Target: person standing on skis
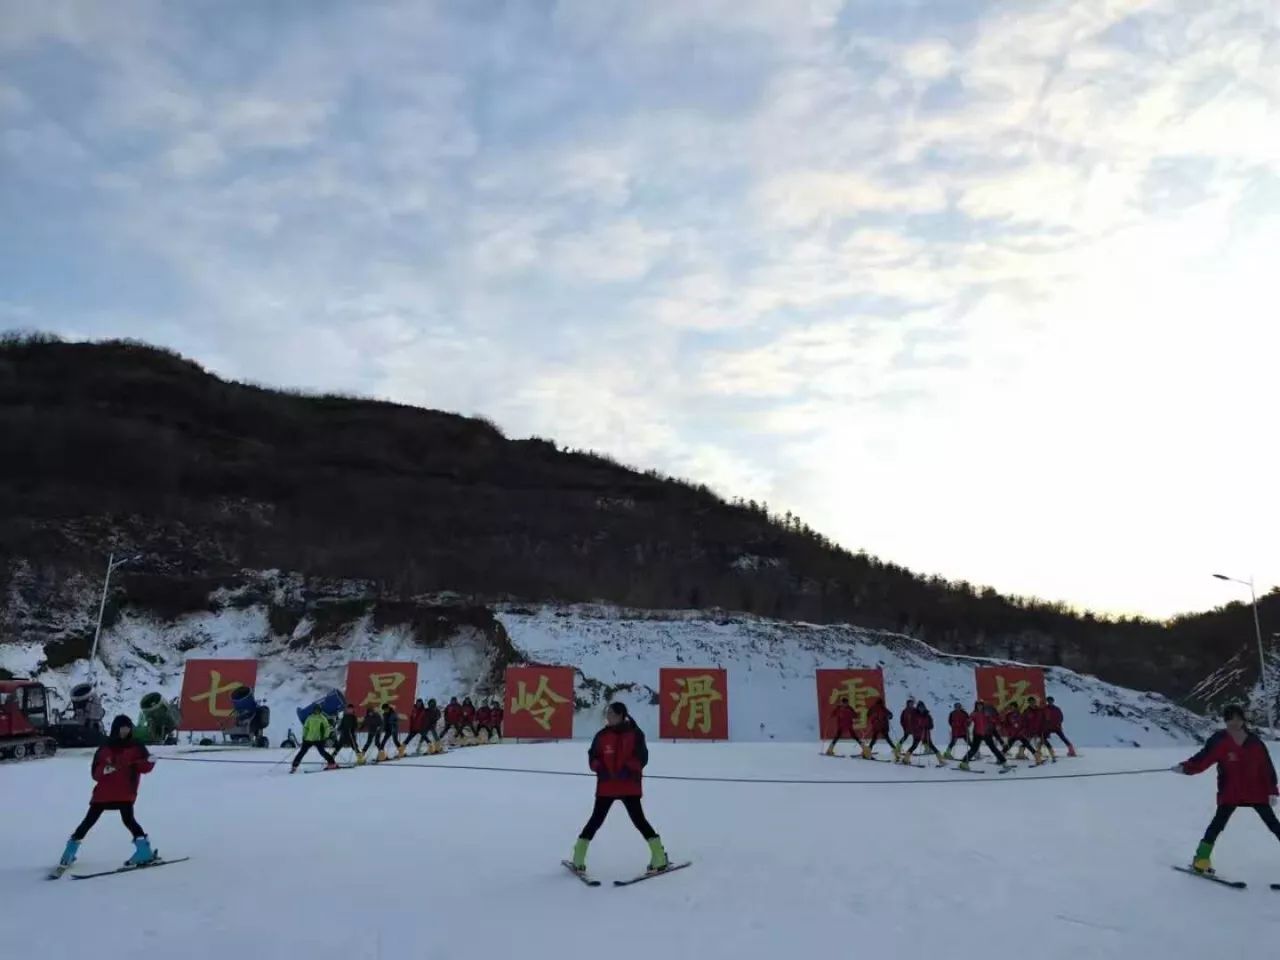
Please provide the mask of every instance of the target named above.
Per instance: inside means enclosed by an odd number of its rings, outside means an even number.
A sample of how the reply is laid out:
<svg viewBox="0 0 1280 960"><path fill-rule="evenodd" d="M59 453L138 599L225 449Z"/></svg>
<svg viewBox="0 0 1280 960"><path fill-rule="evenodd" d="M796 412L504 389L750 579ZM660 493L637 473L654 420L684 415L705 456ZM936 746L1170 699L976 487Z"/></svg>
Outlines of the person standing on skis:
<svg viewBox="0 0 1280 960"><path fill-rule="evenodd" d="M327 770L338 769L333 756L328 753L324 745L332 731L330 722L317 704L313 706L304 723L302 736L303 742L292 763L290 773L296 773L303 758L314 747L325 761Z"/></svg>
<svg viewBox="0 0 1280 960"><path fill-rule="evenodd" d="M475 725L476 711L470 698L464 698L461 709L461 727L465 737L465 743L472 746L476 741L476 729Z"/></svg>
<svg viewBox="0 0 1280 960"><path fill-rule="evenodd" d="M1069 757L1076 757L1077 753L1073 745L1063 732L1063 711L1057 706L1053 697L1048 696L1044 710L1044 741L1047 748L1051 737L1056 734L1063 743L1067 745Z"/></svg>
<svg viewBox="0 0 1280 960"><path fill-rule="evenodd" d="M1012 753L1013 747L1017 745L1018 749L1017 760L1025 759L1029 750L1036 766L1042 762L1034 744L1028 739L1026 731L1026 720L1018 702L1013 702L1008 707L1004 715L1004 720L1007 732L1007 739L1005 747L1006 754Z"/></svg>
<svg viewBox="0 0 1280 960"><path fill-rule="evenodd" d="M902 748L910 738L914 737L915 729L915 724L918 716L915 707L916 700L909 697L899 717L899 721L903 731L901 739L897 743L894 749L895 759L899 758Z"/></svg>
<svg viewBox="0 0 1280 960"><path fill-rule="evenodd" d="M1217 810L1195 852L1191 868L1198 873L1213 873L1211 855L1215 842L1236 810L1242 807L1252 808L1271 832L1280 840L1280 823L1275 812L1278 794L1276 771L1266 745L1247 728L1243 707L1234 704L1225 708L1223 716L1226 728L1212 735L1195 755L1172 768L1174 772L1189 775L1198 774L1216 765L1218 773Z"/></svg>
<svg viewBox="0 0 1280 960"><path fill-rule="evenodd" d="M916 706L916 717L913 728L912 741L910 745L901 757L901 762L907 765L911 765L911 758L916 748L922 745L934 756L939 766L945 766L945 760L932 740L933 718L926 705L923 701L919 701Z"/></svg>
<svg viewBox="0 0 1280 960"><path fill-rule="evenodd" d="M416 736L419 739L419 754L425 749L427 743L425 730L426 708L423 700L418 698L411 709L408 725L408 734L404 742L403 748L406 752Z"/></svg>
<svg viewBox="0 0 1280 960"><path fill-rule="evenodd" d="M475 718L477 738L483 736L482 741L487 743L490 737L491 710L488 705L482 703L476 710Z"/></svg>
<svg viewBox="0 0 1280 960"><path fill-rule="evenodd" d="M895 759L898 755L898 750L891 736L892 713L883 699L878 697L870 703L868 710L868 722L871 733L871 737L868 743L864 745L862 755L863 759L874 759L874 748L881 738L891 746Z"/></svg>
<svg viewBox="0 0 1280 960"><path fill-rule="evenodd" d="M842 696L838 704L833 710L831 715L836 727L835 736L826 750L826 756L835 756L835 747L841 739L854 739L862 749L863 743L854 730L854 726L856 714L850 704L847 696Z"/></svg>
<svg viewBox="0 0 1280 960"><path fill-rule="evenodd" d="M491 702L490 707L491 724L492 734L491 741L500 741L502 738L502 725L504 717L504 710L500 702L495 700Z"/></svg>
<svg viewBox="0 0 1280 960"><path fill-rule="evenodd" d="M1034 745L1034 753L1038 764L1042 763L1046 750L1051 760L1056 763L1056 756L1050 747L1048 749L1044 736L1044 710L1034 697L1029 697L1023 712L1023 731L1028 741Z"/></svg>
<svg viewBox="0 0 1280 960"><path fill-rule="evenodd" d="M145 866L158 860L147 835L134 816L134 808L142 776L155 768L145 745L133 740L133 723L127 715L119 715L113 720L107 743L95 750L91 764L91 775L95 783L86 815L68 840L58 866L68 868L76 859L81 844L104 811L119 811L122 822L133 838L134 852L125 865Z"/></svg>
<svg viewBox="0 0 1280 960"><path fill-rule="evenodd" d="M343 715L339 721L337 730L338 734L337 744L334 753L335 763L343 748L350 748L358 757L360 753L357 742L357 733L359 722L355 712L355 705L348 702L345 706Z"/></svg>
<svg viewBox="0 0 1280 960"><path fill-rule="evenodd" d="M969 738L970 717L960 702L956 702L948 717L950 732L950 742L943 756L947 759L953 759L953 749L958 742L964 743L966 754L971 745Z"/></svg>
<svg viewBox="0 0 1280 960"><path fill-rule="evenodd" d="M998 716L994 708L979 699L975 703L971 717L973 726L973 737L969 751L959 765L961 770L968 770L970 762L976 758L981 747L986 746L1002 769L1007 769L1006 757L997 742L996 731Z"/></svg>
<svg viewBox="0 0 1280 960"><path fill-rule="evenodd" d="M442 746L437 726L441 718L441 712L435 699L431 698L427 702L424 723L424 742L427 754L433 754L441 752Z"/></svg>
<svg viewBox="0 0 1280 960"><path fill-rule="evenodd" d="M462 708L456 696L451 698L444 710L444 727L441 735L441 739L447 736L451 730L456 731L456 739L460 741L463 739L462 722Z"/></svg>
<svg viewBox="0 0 1280 960"><path fill-rule="evenodd" d="M383 762L388 760L386 748L389 741L397 748L397 759L404 757L404 748L401 744L398 736L399 726L399 715L394 705L387 703L382 706L382 734L378 746L377 762Z"/></svg>
<svg viewBox="0 0 1280 960"><path fill-rule="evenodd" d="M614 701L606 711L606 726L595 735L588 752L589 767L597 776L596 797L592 813L575 844L570 865L576 871L585 873L587 849L616 799L622 802L633 824L647 842L650 852L648 872L661 872L668 867L669 861L660 837L646 819L642 804L642 782L643 770L649 761L645 735L631 717L625 704Z"/></svg>
<svg viewBox="0 0 1280 960"><path fill-rule="evenodd" d="M380 749L380 744L382 729L382 717L370 704L367 708L361 724L361 730L366 736L363 748L357 753L357 765L363 765L366 761L366 756L371 747L378 743Z"/></svg>

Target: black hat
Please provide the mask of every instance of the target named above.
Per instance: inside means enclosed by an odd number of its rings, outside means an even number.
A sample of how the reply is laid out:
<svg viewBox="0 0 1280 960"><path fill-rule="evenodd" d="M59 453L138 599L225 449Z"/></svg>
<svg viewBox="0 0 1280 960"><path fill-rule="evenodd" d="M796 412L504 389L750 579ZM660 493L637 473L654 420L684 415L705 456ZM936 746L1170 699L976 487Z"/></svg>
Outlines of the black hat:
<svg viewBox="0 0 1280 960"><path fill-rule="evenodd" d="M122 731L127 728L132 732L134 724L131 718L126 715L122 714L116 716L112 722L110 730L110 739L115 740L125 739L122 735Z"/></svg>

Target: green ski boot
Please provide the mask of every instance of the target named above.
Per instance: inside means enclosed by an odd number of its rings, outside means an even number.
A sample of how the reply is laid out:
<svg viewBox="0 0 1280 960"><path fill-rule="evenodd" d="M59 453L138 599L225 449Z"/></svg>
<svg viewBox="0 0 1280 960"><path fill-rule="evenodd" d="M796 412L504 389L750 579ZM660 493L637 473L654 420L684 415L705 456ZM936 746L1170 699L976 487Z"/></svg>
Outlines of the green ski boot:
<svg viewBox="0 0 1280 960"><path fill-rule="evenodd" d="M660 872L666 870L669 865L669 861L667 855L660 838L655 836L647 842L651 855L648 867L646 872L653 873Z"/></svg>
<svg viewBox="0 0 1280 960"><path fill-rule="evenodd" d="M583 838L578 838L574 846L571 862L575 870L579 872L585 872L586 866L586 856L590 841Z"/></svg>

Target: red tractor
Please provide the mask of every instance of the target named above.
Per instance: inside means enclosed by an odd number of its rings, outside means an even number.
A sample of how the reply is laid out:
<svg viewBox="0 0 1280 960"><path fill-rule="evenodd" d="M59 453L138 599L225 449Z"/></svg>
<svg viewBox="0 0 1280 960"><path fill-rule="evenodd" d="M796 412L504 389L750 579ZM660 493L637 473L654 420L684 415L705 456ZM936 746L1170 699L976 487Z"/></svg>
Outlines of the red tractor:
<svg viewBox="0 0 1280 960"><path fill-rule="evenodd" d="M57 748L57 741L45 733L49 725L49 697L47 688L31 679L0 680L0 762L52 756Z"/></svg>

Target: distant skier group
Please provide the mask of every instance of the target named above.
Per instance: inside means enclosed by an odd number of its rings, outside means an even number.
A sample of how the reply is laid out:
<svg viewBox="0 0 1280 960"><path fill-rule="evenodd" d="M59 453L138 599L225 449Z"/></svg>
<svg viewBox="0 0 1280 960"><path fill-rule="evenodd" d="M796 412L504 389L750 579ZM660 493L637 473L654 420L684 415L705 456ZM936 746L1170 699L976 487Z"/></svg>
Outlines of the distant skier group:
<svg viewBox="0 0 1280 960"><path fill-rule="evenodd" d="M956 759L965 771L985 746L1002 769L1007 767L1008 755L1016 746L1018 759L1025 759L1028 751L1036 765L1058 759L1050 741L1055 735L1067 746L1068 756L1076 756L1075 748L1063 731L1064 715L1051 696L1042 707L1033 696L1023 705L1013 701L1002 713L993 705L979 698L970 713L957 701L948 717L950 740L944 752L933 741L934 720L925 702L909 698L899 717L902 734L896 741L891 734L892 713L882 699L876 697L867 708L867 740L860 736L855 728L856 714L847 697L842 697L831 713L837 733L825 752L835 756L835 748L842 739L854 740L859 746L862 759L875 759L874 748L883 739L891 748L894 762L910 765L917 748L935 757L939 766ZM964 754L959 759L953 752L958 744L964 744Z"/></svg>
<svg viewBox="0 0 1280 960"><path fill-rule="evenodd" d="M355 756L355 765L364 765L371 750L376 749L375 762L384 762L390 759L388 748L394 749L396 759L404 758L414 739L418 741L417 755L444 752L446 740L451 733L456 734L452 741L463 746L500 741L504 709L495 701L476 707L468 697L460 703L455 695L442 710L435 699L417 699L409 714L407 735L402 743L400 736L400 716L394 706L388 703L379 710L369 705L362 718L358 717L355 705L348 703L337 725L336 749L331 755L325 747L334 732L330 722L318 705L313 708L303 725L303 741L292 763L291 772L295 772L308 752L314 748L326 763L325 769L338 769L343 749L350 749ZM361 733L364 737L363 747L358 743Z"/></svg>

